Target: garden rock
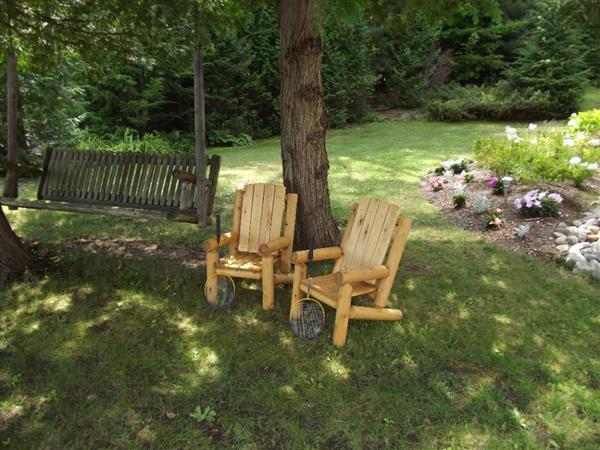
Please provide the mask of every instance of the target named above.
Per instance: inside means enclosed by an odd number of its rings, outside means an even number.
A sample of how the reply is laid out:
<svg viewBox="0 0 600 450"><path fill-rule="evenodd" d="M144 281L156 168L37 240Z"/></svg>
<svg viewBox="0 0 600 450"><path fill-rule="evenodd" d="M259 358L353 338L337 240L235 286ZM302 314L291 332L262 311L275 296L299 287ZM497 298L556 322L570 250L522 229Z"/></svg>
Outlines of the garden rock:
<svg viewBox="0 0 600 450"><path fill-rule="evenodd" d="M554 240L557 250L564 256L566 256L565 261L568 266L572 268L574 273L578 273L591 272L594 278L600 280L600 208L596 208L589 212L585 213L583 219L575 220L571 225L561 222L556 228L554 235Z"/></svg>

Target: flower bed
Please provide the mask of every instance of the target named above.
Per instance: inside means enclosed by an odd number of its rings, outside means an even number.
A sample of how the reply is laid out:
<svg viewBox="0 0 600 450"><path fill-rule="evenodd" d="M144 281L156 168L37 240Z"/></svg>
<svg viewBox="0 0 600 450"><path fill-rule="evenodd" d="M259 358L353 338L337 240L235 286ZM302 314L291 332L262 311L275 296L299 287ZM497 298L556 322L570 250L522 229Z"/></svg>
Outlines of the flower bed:
<svg viewBox="0 0 600 450"><path fill-rule="evenodd" d="M561 223L570 223L579 217L583 217L587 207L579 204L581 190L569 183L543 182L529 183L522 181L513 183L506 196L493 194L496 183L502 184L502 179L496 179L495 183L489 183L496 176L491 171L479 168L472 162L466 171L460 174L448 172L441 176L431 173L424 177L422 185L422 193L430 202L439 209L456 225L479 234L485 239L515 251L548 260L564 259L568 254L568 248L557 249L553 234ZM597 175L586 182L587 190L600 192L600 175ZM466 201L464 207L457 208L455 202L457 193L464 196ZM473 179L468 184L464 178L467 174ZM435 189L431 186L434 179Z"/></svg>

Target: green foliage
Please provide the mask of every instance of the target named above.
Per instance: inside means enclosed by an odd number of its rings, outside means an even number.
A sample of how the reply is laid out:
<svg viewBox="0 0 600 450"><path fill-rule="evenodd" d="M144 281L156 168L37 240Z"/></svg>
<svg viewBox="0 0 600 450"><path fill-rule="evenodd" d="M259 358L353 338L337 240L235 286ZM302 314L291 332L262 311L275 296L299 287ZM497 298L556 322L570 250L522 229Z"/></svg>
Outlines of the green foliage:
<svg viewBox="0 0 600 450"><path fill-rule="evenodd" d="M335 127L350 122L364 122L372 117L366 101L372 90L376 77L375 73L371 66L371 31L366 20L362 19L352 24L336 23L335 18L330 18L327 22L327 32L325 33L323 67L324 101L328 112L330 124Z"/></svg>
<svg viewBox="0 0 600 450"><path fill-rule="evenodd" d="M437 89L429 95L425 102L425 108L431 117L436 120L449 121L478 120L531 120L543 117L550 107L549 96L545 93L531 89L524 89L519 91L511 89L506 83L500 83L494 86L483 86L450 84Z"/></svg>
<svg viewBox="0 0 600 450"><path fill-rule="evenodd" d="M187 134L182 134L177 132L167 133L150 132L140 136L137 131L129 128L117 129L113 134L106 134L102 136L91 133L86 133L80 140L77 147L81 150L101 150L115 152L131 152L140 153L171 154L192 153L194 149L193 135Z"/></svg>
<svg viewBox="0 0 600 450"><path fill-rule="evenodd" d="M375 28L373 32L375 51L373 57L373 65L377 70L379 77L375 89L379 101L391 107L414 107L420 105L425 92L431 85L431 79L438 68L440 52L437 44L439 39L439 25L430 23L421 15L416 15L407 26L403 27L399 30L382 28Z"/></svg>
<svg viewBox="0 0 600 450"><path fill-rule="evenodd" d="M458 8L454 14L450 14L444 19L440 40L442 48L450 50L452 55L452 79L460 83L473 84L494 83L510 61L514 59L516 49L519 45L519 39L528 25L527 8L532 1L503 1L500 5L502 11L498 15L485 10L474 10L470 8Z"/></svg>
<svg viewBox="0 0 600 450"><path fill-rule="evenodd" d="M527 40L525 46L520 49L517 60L505 71L512 87L518 90L534 89L547 93L549 102L548 114L554 117L563 117L577 109L587 79L584 59L585 51L580 30L569 18L560 3L552 2L547 5L543 4L539 6L542 10L536 18L531 36Z"/></svg>
<svg viewBox="0 0 600 450"><path fill-rule="evenodd" d="M460 209L466 206L467 196L463 193L457 193L452 196L452 200L453 204L456 209Z"/></svg>

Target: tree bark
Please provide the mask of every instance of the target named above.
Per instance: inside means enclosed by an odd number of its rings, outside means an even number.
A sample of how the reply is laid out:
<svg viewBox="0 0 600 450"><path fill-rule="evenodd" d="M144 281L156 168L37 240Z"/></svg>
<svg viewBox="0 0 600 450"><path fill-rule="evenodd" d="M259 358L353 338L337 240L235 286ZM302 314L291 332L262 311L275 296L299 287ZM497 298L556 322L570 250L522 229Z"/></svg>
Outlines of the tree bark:
<svg viewBox="0 0 600 450"><path fill-rule="evenodd" d="M9 164L16 168L17 160L18 134L18 129L17 110L18 106L17 101L17 76L16 59L14 53L9 51L7 58L7 78L6 93L7 101L6 105L7 113L7 159ZM18 182L16 170L8 170L5 178L4 191L3 196L16 198L18 194Z"/></svg>
<svg viewBox="0 0 600 450"><path fill-rule="evenodd" d="M17 236L14 232L5 216L0 204L0 285L4 283L9 282L23 275L25 271L28 260L27 252Z"/></svg>
<svg viewBox="0 0 600 450"><path fill-rule="evenodd" d="M296 232L296 247L306 248L312 234L315 238L315 243L318 247L337 245L339 241L339 233L331 212L328 183L329 162L326 150L326 131L328 124L323 102L321 69L322 61L322 40L319 34L322 27L322 20L319 0L280 0L280 60L281 82L281 149L283 168L283 179L288 192L299 193L299 199Z"/></svg>

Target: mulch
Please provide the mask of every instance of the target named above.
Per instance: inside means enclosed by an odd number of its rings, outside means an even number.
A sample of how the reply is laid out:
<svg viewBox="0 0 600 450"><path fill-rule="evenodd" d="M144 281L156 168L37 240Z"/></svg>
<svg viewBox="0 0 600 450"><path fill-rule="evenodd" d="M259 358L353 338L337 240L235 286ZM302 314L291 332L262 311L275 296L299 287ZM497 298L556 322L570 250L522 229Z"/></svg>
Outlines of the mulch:
<svg viewBox="0 0 600 450"><path fill-rule="evenodd" d="M438 209L453 223L459 227L477 234L487 241L517 252L545 260L555 260L558 255L554 241L553 231L560 222L570 223L583 217L584 213L591 206L581 204L582 189L600 194L600 176L596 176L586 182L582 188L577 188L567 183L552 183L544 182L535 184L519 183L512 187L506 202L503 195L493 195L486 182L494 175L490 171L477 169L472 171L475 176L475 181L466 185L467 204L465 208L455 209L452 200L456 184L462 183L462 176L455 176L445 184L441 191L433 191L429 183L434 179L443 179L430 172L422 179L421 192L428 201ZM561 205L561 217L531 218L523 218L514 206L514 198L523 196L528 190L539 189L559 193L565 199ZM507 225L498 229L488 229L485 225L485 214L478 214L473 207L472 200L478 194L486 194L490 200L492 208L502 208ZM518 237L515 233L516 228L524 224L530 224L530 230L525 238Z"/></svg>

